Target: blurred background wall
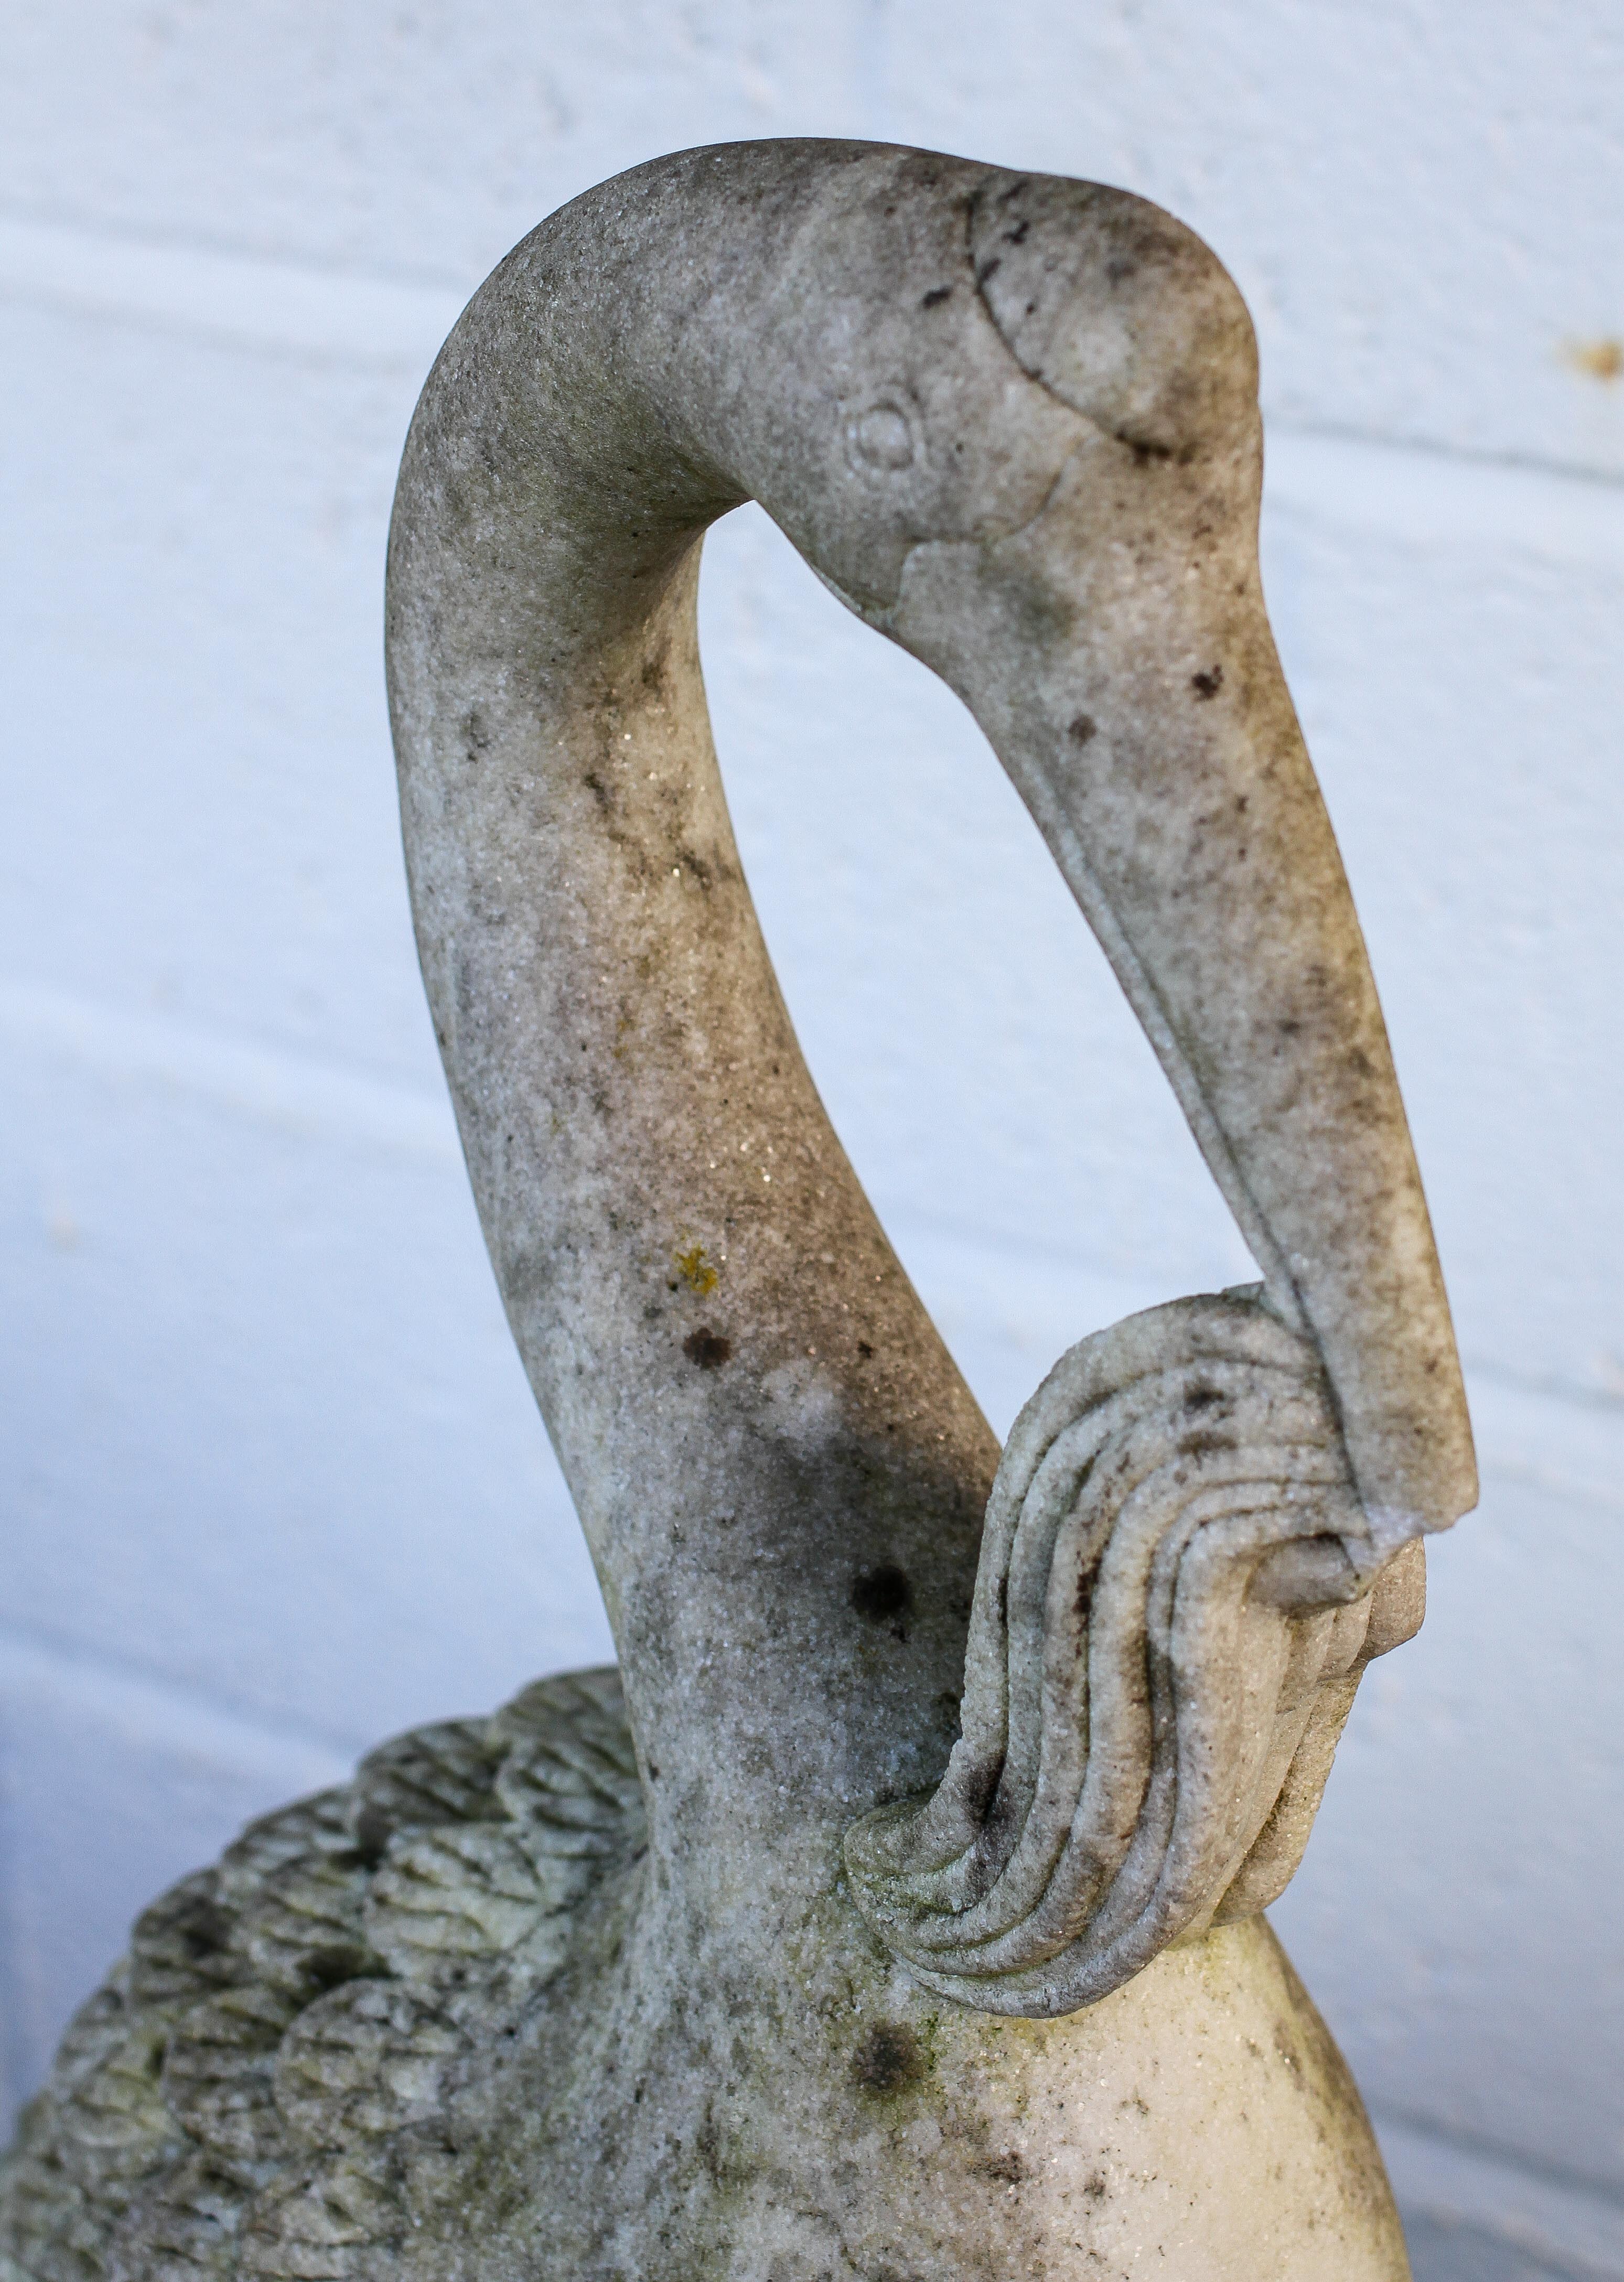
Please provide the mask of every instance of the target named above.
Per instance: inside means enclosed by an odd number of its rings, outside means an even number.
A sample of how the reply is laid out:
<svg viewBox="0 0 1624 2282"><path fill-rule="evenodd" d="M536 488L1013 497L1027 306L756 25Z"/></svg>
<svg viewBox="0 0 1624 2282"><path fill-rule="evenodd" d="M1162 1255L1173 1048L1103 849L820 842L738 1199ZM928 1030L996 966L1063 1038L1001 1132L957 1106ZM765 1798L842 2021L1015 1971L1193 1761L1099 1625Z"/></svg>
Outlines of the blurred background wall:
<svg viewBox="0 0 1624 2282"><path fill-rule="evenodd" d="M1612 0L81 0L0 4L0 308L4 794L0 873L5 1516L0 1581L0 2073L20 2097L142 1903L260 1808L330 1779L393 1727L491 1704L532 1673L610 1651L597 1588L503 1324L459 1161L408 930L380 671L379 586L392 476L417 386L460 304L509 244L567 197L657 151L710 140L810 133L898 140L1131 186L1193 223L1233 270L1258 321L1270 445L1265 570L1278 630L1371 941L1468 1360L1486 1479L1482 1511L1435 1548L1428 1628L1367 1681L1306 1867L1275 1917L1367 2089L1427 2278L1624 2274L1624 1217L1620 1212L1624 498L1624 19ZM847 617L751 508L708 544L703 633L719 739L746 859L811 1064L894 1238L1000 1432L1063 1346L1133 1306L1245 1277L1250 1269L1110 976L982 741L945 691Z"/></svg>

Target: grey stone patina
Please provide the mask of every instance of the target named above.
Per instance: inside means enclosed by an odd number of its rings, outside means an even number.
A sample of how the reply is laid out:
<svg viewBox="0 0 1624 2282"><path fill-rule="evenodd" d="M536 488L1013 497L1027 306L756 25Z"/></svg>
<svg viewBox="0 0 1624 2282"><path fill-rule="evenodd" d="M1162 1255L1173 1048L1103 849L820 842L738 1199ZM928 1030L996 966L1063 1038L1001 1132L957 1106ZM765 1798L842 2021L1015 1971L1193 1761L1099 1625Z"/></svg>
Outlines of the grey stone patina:
<svg viewBox="0 0 1624 2282"><path fill-rule="evenodd" d="M1361 1666L1419 1623L1422 1536L1472 1502L1471 1442L1446 1304L1375 992L1339 858L1271 644L1255 563L1261 451L1251 327L1224 269L1179 224L1124 193L873 145L778 142L664 159L581 198L524 241L477 296L435 366L407 445L391 548L389 656L408 860L424 971L493 1262L603 1581L621 1671L541 1682L492 1719L445 1723L383 1747L346 1789L273 1815L140 1921L129 1959L79 2018L9 2164L8 2282L214 2276L923 2282L1039 2275L1223 2282L1392 2282L1407 2270L1384 2177L1352 2083L1258 1913L1296 1866ZM979 718L1112 959L1263 1271L1259 1286L1165 1307L1085 1340L1055 1367L999 1453L846 1165L796 1048L732 842L701 684L694 609L703 528L754 497L850 608L940 672Z"/></svg>

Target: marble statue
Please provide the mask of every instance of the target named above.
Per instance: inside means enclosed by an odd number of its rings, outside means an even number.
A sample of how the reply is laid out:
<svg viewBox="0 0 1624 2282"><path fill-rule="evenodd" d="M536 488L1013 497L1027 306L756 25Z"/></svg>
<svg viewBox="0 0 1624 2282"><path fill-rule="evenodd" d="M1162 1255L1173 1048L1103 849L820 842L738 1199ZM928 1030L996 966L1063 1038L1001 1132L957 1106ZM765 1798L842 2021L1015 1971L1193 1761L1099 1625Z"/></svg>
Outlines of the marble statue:
<svg viewBox="0 0 1624 2282"><path fill-rule="evenodd" d="M1423 1539L1473 1502L1471 1440L1445 1296L1376 995L1343 872L1270 639L1256 563L1261 446L1252 327L1232 280L1187 229L1126 192L887 146L783 140L664 158L584 195L525 238L475 297L433 369L407 443L390 545L388 656L408 865L423 972L496 1277L602 1578L620 1666L541 1680L491 1718L447 1720L381 1746L346 1786L268 1815L138 1921L128 1957L77 2017L6 2165L3 2282L189 2282L234 2276L346 2282L967 2282L984 2277L1179 2282L1395 2282L1408 2268L1379 2155L1346 2069L1261 1914L1296 1867L1362 1668L1420 1623ZM798 1051L741 872L711 741L695 627L703 530L755 499L847 607L943 676L978 719L1109 956L1260 1269L1257 1285L1164 1306L1084 1339L1055 1366L999 1452L848 1167Z"/></svg>

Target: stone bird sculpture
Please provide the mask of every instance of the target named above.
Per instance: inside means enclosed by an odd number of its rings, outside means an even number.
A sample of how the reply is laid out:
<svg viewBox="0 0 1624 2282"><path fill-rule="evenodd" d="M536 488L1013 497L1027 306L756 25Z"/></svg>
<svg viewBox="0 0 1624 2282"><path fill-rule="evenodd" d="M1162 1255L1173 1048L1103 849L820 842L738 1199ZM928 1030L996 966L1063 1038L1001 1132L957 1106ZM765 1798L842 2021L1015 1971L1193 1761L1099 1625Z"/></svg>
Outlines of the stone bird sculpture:
<svg viewBox="0 0 1624 2282"><path fill-rule="evenodd" d="M348 1786L270 1815L138 1921L128 1956L77 2018L6 2168L4 2282L191 2282L235 2276L345 2282L949 2282L1022 2276L1236 2282L1391 2282L1407 2269L1381 2167L1350 2079L1259 1913L1295 1867L1362 1665L1419 1623L1422 1540L1473 1502L1471 1440L1445 1298L1381 1018L1348 888L1270 638L1256 566L1261 449L1252 328L1231 279L1188 229L1125 192L884 146L789 140L694 151L641 167L573 202L520 244L474 299L429 378L407 445L391 539L388 656L408 864L423 971L493 1263L603 1583L620 1668L540 1681L494 1717L431 1726L375 1751ZM701 686L695 602L704 528L753 498L849 608L943 676L980 721L1112 961L1261 1269L1258 1285L1166 1306L1085 1339L1056 1366L999 1452L842 1155L796 1044L731 837Z"/></svg>

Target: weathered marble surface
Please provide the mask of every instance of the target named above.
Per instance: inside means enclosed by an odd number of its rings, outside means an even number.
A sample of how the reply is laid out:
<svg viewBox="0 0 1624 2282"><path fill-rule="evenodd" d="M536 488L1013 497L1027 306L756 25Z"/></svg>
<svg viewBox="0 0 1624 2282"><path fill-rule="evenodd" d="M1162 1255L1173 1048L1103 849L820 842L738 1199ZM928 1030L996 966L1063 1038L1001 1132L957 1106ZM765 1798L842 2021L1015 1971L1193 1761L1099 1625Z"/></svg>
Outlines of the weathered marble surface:
<svg viewBox="0 0 1624 2282"><path fill-rule="evenodd" d="M274 1819L138 1929L134 1962L77 2025L12 2173L9 2247L24 2274L193 2273L948 2278L1021 2273L1391 2278L1404 2255L1356 2094L1256 1912L1294 1867L1360 1665L1419 1621L1419 1538L1472 1503L1471 1444L1441 1283L1358 926L1267 630L1254 551L1260 463L1251 329L1230 280L1189 232L1127 195L874 146L769 143L660 160L576 201L517 248L470 306L426 388L403 464L391 555L391 667L407 843L424 970L493 1263L602 1578L625 1680L548 1683L511 1712L386 1746L349 1793ZM981 719L1120 974L1264 1274L1263 1285L1134 1318L1064 1357L998 1454L849 1170L799 1057L734 850L704 710L692 609L704 525L754 496L852 609L940 671Z"/></svg>

